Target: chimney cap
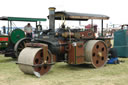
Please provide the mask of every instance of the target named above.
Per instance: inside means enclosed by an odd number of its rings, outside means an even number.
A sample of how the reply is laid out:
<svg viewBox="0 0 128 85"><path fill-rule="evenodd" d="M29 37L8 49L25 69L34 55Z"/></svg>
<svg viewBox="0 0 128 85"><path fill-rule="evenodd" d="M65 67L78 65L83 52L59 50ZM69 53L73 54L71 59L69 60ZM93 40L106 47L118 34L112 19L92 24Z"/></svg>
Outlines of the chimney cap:
<svg viewBox="0 0 128 85"><path fill-rule="evenodd" d="M49 7L49 10L55 10L57 8L53 7Z"/></svg>

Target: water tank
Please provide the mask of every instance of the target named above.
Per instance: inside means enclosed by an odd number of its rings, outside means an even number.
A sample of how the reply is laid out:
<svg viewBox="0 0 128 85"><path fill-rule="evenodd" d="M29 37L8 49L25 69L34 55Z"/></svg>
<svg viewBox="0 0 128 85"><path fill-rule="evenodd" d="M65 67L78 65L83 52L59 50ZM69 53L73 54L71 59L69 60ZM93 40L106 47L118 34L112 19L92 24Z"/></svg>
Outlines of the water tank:
<svg viewBox="0 0 128 85"><path fill-rule="evenodd" d="M114 35L114 48L118 49L117 50L117 55L120 57L128 57L128 30L119 30L115 32Z"/></svg>

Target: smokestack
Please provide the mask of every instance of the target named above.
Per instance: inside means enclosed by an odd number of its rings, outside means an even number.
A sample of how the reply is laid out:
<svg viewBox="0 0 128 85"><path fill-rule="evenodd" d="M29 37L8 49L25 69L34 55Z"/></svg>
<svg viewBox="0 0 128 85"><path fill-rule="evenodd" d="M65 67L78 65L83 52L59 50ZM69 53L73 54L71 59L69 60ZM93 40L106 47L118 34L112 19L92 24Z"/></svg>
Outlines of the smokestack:
<svg viewBox="0 0 128 85"><path fill-rule="evenodd" d="M51 30L51 32L55 32L55 9L57 8L54 7L50 7L49 10L49 27Z"/></svg>

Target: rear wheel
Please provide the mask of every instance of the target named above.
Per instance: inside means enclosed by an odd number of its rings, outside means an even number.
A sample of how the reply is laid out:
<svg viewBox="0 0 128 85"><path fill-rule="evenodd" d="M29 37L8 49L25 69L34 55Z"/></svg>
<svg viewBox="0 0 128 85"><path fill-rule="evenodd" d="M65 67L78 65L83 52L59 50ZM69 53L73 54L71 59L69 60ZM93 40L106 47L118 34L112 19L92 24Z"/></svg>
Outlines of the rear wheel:
<svg viewBox="0 0 128 85"><path fill-rule="evenodd" d="M25 38L27 37L23 38L16 43L14 47L15 55L17 57L18 57L20 52L25 48L25 44L30 42L31 40L31 38Z"/></svg>

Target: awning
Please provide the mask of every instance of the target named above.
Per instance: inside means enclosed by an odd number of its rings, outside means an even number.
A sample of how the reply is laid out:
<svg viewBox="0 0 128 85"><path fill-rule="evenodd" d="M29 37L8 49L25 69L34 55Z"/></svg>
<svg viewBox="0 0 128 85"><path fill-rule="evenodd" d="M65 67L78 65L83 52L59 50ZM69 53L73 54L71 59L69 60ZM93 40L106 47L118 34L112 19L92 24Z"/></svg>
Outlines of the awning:
<svg viewBox="0 0 128 85"><path fill-rule="evenodd" d="M59 12L55 12L55 19L57 20L61 20L63 16L64 18L65 16L65 20L81 20L85 21L89 19L99 19L108 20L109 18L109 16L99 14L95 14L83 13L67 12L63 11L57 11Z"/></svg>
<svg viewBox="0 0 128 85"><path fill-rule="evenodd" d="M46 19L44 18L32 18L20 17L0 17L0 20L13 21L28 21L33 22L42 21L46 21Z"/></svg>

